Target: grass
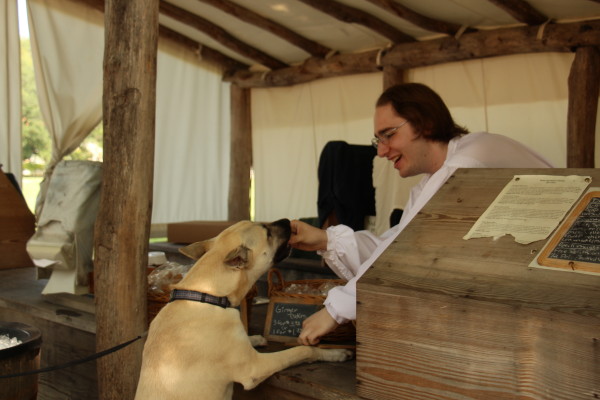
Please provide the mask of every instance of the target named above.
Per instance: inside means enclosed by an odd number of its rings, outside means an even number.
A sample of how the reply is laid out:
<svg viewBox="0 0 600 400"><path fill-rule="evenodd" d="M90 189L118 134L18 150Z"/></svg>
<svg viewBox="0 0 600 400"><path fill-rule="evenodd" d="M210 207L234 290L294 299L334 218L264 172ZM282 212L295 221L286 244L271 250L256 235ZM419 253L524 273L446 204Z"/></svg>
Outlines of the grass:
<svg viewBox="0 0 600 400"><path fill-rule="evenodd" d="M38 193L39 193L40 186L39 186L42 180L42 177L27 177L23 176L22 191L29 209L35 214L35 205Z"/></svg>

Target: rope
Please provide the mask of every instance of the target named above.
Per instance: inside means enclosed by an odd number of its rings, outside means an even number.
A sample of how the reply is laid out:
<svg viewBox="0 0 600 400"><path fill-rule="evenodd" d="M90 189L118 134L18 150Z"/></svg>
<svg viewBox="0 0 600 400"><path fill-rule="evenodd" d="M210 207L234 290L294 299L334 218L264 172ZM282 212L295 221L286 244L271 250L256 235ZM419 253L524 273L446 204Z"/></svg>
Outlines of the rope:
<svg viewBox="0 0 600 400"><path fill-rule="evenodd" d="M0 379L6 379L37 374L44 373L66 368L83 363L95 360L102 357L117 351L141 339L147 335L147 333L145 333L133 339L103 351L99 352L78 360L74 360L63 364L30 371L6 375L0 375Z"/></svg>

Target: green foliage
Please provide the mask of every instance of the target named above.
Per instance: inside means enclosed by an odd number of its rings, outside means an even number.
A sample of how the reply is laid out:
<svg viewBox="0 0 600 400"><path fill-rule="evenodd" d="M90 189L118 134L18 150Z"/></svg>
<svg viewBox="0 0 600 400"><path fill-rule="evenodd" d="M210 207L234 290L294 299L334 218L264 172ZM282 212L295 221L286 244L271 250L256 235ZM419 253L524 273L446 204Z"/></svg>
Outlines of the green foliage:
<svg viewBox="0 0 600 400"><path fill-rule="evenodd" d="M51 157L51 142L49 134L43 122L37 98L30 44L29 39L21 39L21 82L22 88L21 92L22 100L22 150L23 168L34 173L43 171L44 167Z"/></svg>
<svg viewBox="0 0 600 400"><path fill-rule="evenodd" d="M52 144L50 135L43 121L38 101L30 42L29 38L21 39L21 47L22 125L22 149L23 169L35 175L42 173L46 165L50 161L52 153ZM64 159L81 160L102 160L103 133L102 124L99 124L77 149Z"/></svg>

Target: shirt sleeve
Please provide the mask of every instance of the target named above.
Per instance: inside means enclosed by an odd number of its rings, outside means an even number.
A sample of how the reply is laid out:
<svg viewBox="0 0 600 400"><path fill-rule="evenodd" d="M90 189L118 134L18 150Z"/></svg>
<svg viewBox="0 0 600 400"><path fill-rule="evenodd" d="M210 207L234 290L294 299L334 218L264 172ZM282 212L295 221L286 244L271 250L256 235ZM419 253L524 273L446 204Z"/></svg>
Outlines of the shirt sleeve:
<svg viewBox="0 0 600 400"><path fill-rule="evenodd" d="M357 274L362 263L367 260L382 241L379 237L370 232L365 230L356 232L347 226L342 225L328 227L327 232L328 242L326 251L317 251L327 264L340 278L348 280L352 279Z"/></svg>
<svg viewBox="0 0 600 400"><path fill-rule="evenodd" d="M343 324L356 319L356 282L359 277L351 279L346 285L336 287L330 290L324 304L328 312L338 324Z"/></svg>

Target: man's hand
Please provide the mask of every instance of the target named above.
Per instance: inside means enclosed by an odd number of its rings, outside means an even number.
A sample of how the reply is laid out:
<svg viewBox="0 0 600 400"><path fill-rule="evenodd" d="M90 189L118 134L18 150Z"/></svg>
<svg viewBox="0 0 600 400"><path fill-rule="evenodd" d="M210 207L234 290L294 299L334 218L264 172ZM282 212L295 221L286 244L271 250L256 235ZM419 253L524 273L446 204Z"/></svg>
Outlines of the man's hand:
<svg viewBox="0 0 600 400"><path fill-rule="evenodd" d="M334 330L340 325L332 318L326 308L324 308L304 320L302 324L303 328L298 338L298 343L305 345L314 345L319 343L321 337Z"/></svg>
<svg viewBox="0 0 600 400"><path fill-rule="evenodd" d="M325 250L327 249L327 235L326 231L315 227L306 223L296 220L291 220L291 236L289 241L289 245L300 250L308 251Z"/></svg>

